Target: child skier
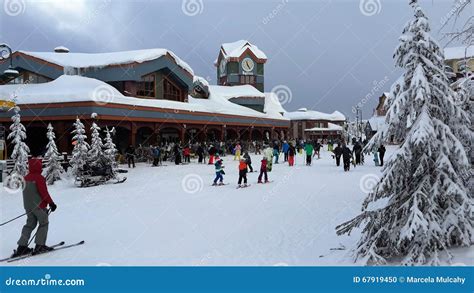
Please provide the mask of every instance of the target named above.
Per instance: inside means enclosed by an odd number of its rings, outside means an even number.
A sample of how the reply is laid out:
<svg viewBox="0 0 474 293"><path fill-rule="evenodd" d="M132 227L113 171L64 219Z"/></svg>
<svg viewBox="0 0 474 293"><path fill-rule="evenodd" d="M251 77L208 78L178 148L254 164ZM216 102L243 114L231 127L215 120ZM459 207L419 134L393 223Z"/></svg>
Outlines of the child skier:
<svg viewBox="0 0 474 293"><path fill-rule="evenodd" d="M258 179L258 183L264 183L262 182L262 178L264 175L265 183L267 183L269 182L268 178L267 169L267 161L268 163L267 157L263 157L261 161L260 173Z"/></svg>
<svg viewBox="0 0 474 293"><path fill-rule="evenodd" d="M45 208L49 205L50 210L54 212L57 207L53 201L48 191L45 179L41 174L42 170L42 160L40 159L33 158L28 160L29 168L29 173L24 177L25 181L25 188L23 191L23 202L24 208L27 213L27 219L26 223L23 227L20 238L17 243L18 247L14 252L12 256L13 257L29 254L29 253L38 254L53 250L53 248L46 246L46 242L48 231L48 210ZM39 225L36 233L35 240L36 246L34 250L28 247L28 242L32 232L38 224Z"/></svg>
<svg viewBox="0 0 474 293"><path fill-rule="evenodd" d="M245 187L249 186L247 184L247 177L246 175L248 170L247 169L247 164L245 159L241 159L239 165L239 173L238 186L237 188ZM243 179L244 183L244 185L241 185Z"/></svg>
<svg viewBox="0 0 474 293"><path fill-rule="evenodd" d="M217 159L214 165L215 165L215 170L216 176L212 185L215 186L220 185L224 185L223 180L224 179L223 176L225 173L223 169L224 167L222 163L223 162L222 159ZM219 180L219 184L217 183Z"/></svg>

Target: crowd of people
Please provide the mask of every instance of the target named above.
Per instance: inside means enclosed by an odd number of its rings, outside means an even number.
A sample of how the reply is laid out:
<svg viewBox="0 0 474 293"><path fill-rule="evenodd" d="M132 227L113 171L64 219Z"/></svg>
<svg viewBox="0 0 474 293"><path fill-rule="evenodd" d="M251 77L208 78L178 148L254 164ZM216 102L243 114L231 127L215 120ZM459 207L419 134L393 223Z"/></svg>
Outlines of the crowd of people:
<svg viewBox="0 0 474 293"><path fill-rule="evenodd" d="M313 159L320 159L322 146L327 143L327 150L331 153L337 167L341 166L341 157L344 171L349 171L350 167L364 164L364 147L367 141L357 140L352 140L352 150L345 142L329 140L293 140L279 140L263 142L252 141L246 142L234 141L230 142L197 142L185 144L174 142L164 143L160 145L146 147L140 146L136 149L131 145L126 149L124 157L129 168L135 168L137 160L149 162L153 167L160 166L165 162L173 162L177 165L190 163L192 158L197 160L198 164L214 165L216 174L213 185L223 185L225 175L222 157L232 155L234 160L239 162L238 167L239 176L238 187L248 187L247 173L254 172L250 154L261 155L258 183L269 183L268 174L272 170L273 164L279 164L281 155L283 159L283 163L287 163L290 167L295 165L295 156L299 154L304 155L306 165L311 167ZM382 144L378 149L373 151L375 166L382 166L385 153L385 148Z"/></svg>

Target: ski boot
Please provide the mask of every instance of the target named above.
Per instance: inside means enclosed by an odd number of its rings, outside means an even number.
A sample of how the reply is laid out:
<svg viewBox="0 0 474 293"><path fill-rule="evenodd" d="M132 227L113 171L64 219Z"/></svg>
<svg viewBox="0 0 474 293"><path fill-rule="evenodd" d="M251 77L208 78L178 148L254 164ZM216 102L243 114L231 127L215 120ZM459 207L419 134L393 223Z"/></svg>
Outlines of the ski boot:
<svg viewBox="0 0 474 293"><path fill-rule="evenodd" d="M217 186L218 185L215 181L212 185L213 186Z"/></svg>
<svg viewBox="0 0 474 293"><path fill-rule="evenodd" d="M54 248L44 245L36 245L36 246L32 254L34 255L44 253L49 252L53 250L54 250Z"/></svg>
<svg viewBox="0 0 474 293"><path fill-rule="evenodd" d="M221 186L225 184L223 182L218 182L220 183L217 185Z"/></svg>
<svg viewBox="0 0 474 293"><path fill-rule="evenodd" d="M265 180L265 183L269 183L270 181L269 180Z"/></svg>
<svg viewBox="0 0 474 293"><path fill-rule="evenodd" d="M33 252L33 249L26 246L19 245L18 247L14 252L11 257L16 257L29 254Z"/></svg>
<svg viewBox="0 0 474 293"><path fill-rule="evenodd" d="M262 180L258 180L257 184L258 183L259 184L263 184Z"/></svg>

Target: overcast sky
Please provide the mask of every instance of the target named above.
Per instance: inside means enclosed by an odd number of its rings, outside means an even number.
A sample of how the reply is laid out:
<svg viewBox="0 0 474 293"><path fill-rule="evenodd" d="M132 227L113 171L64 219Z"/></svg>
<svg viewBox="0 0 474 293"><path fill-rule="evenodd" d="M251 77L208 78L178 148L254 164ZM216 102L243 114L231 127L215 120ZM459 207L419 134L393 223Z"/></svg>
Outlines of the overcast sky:
<svg viewBox="0 0 474 293"><path fill-rule="evenodd" d="M216 70L213 63L217 56L221 43L247 39L265 52L268 57L265 69L265 90L290 88L291 96L281 96L286 110L295 110L301 107L327 112L338 110L346 114L349 118L353 117L352 108L361 102L363 115L367 118L371 115L381 93L388 90L400 73L393 65L392 55L403 26L413 16L407 0L326 0L314 1L276 0L244 1L176 0L172 1L146 0L125 1L111 0L58 0L50 1L2 0L3 4L0 13L0 42L7 42L13 50L48 51L59 45L64 45L74 52L103 52L151 48L166 48L171 50L191 65L195 73L209 79L213 85L216 81ZM439 38L443 35L437 32L442 21L452 10L453 0L427 0L420 3L431 20L433 34ZM372 94L366 102L361 99Z"/></svg>

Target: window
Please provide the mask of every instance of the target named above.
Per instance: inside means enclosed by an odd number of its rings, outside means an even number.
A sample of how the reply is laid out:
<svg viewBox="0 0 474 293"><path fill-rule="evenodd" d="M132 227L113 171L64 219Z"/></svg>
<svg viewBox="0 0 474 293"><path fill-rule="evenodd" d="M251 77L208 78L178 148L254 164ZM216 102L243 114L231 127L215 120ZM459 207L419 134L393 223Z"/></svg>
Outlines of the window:
<svg viewBox="0 0 474 293"><path fill-rule="evenodd" d="M150 74L142 77L142 81L138 83L137 95L143 97L155 97L155 78L154 74Z"/></svg>
<svg viewBox="0 0 474 293"><path fill-rule="evenodd" d="M182 97L182 93L180 89L172 83L172 82L165 78L164 80L163 78L163 98L167 100L179 101L183 101Z"/></svg>
<svg viewBox="0 0 474 293"><path fill-rule="evenodd" d="M31 72L25 71L24 71L17 77L7 82L9 84L23 84L27 83L28 84L32 84L45 83L51 81L51 79Z"/></svg>
<svg viewBox="0 0 474 293"><path fill-rule="evenodd" d="M255 84L255 76L251 75L241 75L240 78L240 83L243 84Z"/></svg>

